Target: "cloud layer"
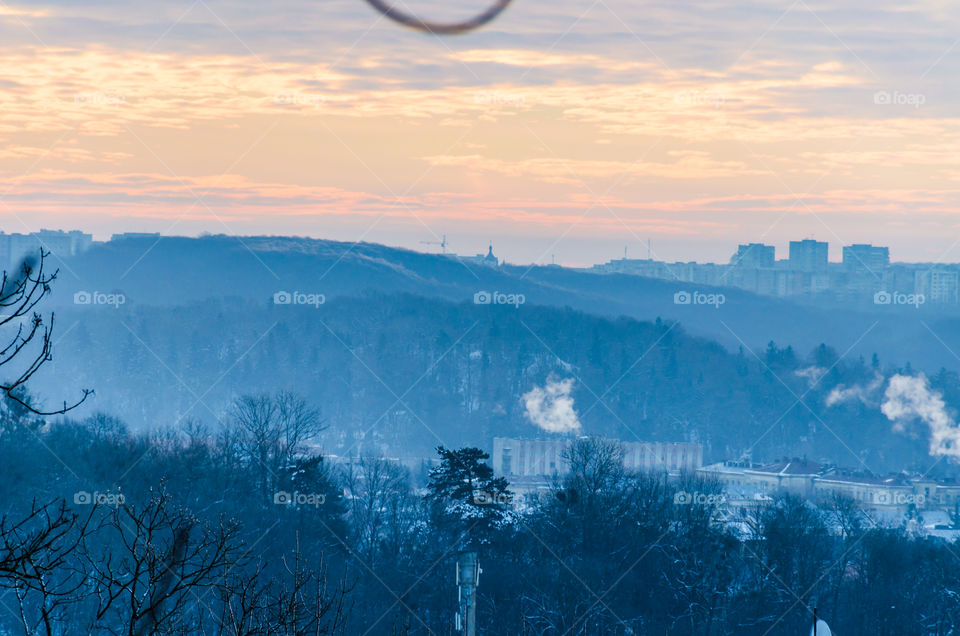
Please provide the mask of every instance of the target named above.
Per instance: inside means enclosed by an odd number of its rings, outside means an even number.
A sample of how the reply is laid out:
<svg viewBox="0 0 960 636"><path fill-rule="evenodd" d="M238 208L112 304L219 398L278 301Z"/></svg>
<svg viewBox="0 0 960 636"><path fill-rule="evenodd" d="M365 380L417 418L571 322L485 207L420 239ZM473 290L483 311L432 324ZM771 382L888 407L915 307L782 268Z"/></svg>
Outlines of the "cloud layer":
<svg viewBox="0 0 960 636"><path fill-rule="evenodd" d="M951 80L960 70L956 15L940 2L862 5L852 2L742 3L516 2L491 28L462 38L426 38L382 21L360 1L286 1L263 6L225 0L176 4L95 2L6 3L0 17L0 176L9 187L0 203L0 221L41 226L78 217L121 230L121 217L160 230L269 232L281 216L284 230L316 235L369 232L381 214L409 230L490 237L490 231L560 238L573 226L594 238L643 245L647 238L685 237L724 245L711 258L725 258L734 242L750 235L780 243L800 233L845 244L867 240L893 244L895 257L932 260L945 255L960 199L958 88ZM410 3L415 12L436 10L436 2ZM535 260L533 251L512 258Z"/></svg>

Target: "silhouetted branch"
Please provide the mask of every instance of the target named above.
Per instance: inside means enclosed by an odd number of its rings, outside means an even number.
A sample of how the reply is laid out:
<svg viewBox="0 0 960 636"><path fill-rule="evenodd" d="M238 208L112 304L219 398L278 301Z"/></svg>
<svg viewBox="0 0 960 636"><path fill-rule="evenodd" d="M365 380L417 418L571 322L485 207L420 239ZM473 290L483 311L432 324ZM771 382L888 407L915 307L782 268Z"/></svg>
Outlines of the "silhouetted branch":
<svg viewBox="0 0 960 636"><path fill-rule="evenodd" d="M52 360L52 339L55 317L51 312L48 325L41 314L34 311L38 303L51 292L51 285L58 275L58 270L50 274L45 273L45 262L50 253L40 249L39 258L26 258L12 278L5 270L0 283L0 327L17 322L17 332L0 347L0 369L5 369L15 363L23 365L14 378L0 381L0 390L11 400L36 415L53 415L65 413L77 407L93 394L92 390L84 390L81 398L70 405L65 400L61 408L49 411L40 410L23 398L23 390L27 382L48 362ZM34 342L39 344L39 352L30 353L31 346Z"/></svg>

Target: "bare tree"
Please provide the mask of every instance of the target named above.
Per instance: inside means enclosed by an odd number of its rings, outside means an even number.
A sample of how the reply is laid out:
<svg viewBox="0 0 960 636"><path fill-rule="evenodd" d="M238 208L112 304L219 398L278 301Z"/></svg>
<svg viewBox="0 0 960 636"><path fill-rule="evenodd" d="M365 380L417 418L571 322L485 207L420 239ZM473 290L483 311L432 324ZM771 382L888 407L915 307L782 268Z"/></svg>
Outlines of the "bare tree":
<svg viewBox="0 0 960 636"><path fill-rule="evenodd" d="M218 587L220 611L215 631L216 636L251 636L263 634L279 634L284 636L335 635L343 633L348 611L346 597L350 590L344 578L336 581L332 587L328 584L327 567L321 558L316 570L308 568L298 542L290 558L285 553L280 559L281 569L278 575L271 577L262 561L249 572L236 569L225 573L222 584Z"/></svg>
<svg viewBox="0 0 960 636"><path fill-rule="evenodd" d="M159 492L143 507L95 505L82 517L70 512L63 502L33 507L31 514L18 521L0 520L0 589L13 590L20 615L1 629L16 629L26 636L80 633L103 633L130 636L195 633L223 636L342 634L347 615L346 600L350 591L344 579L328 582L327 569L322 557L312 567L298 545L274 563L251 564L236 524L228 521L205 525L184 509L174 506L165 492Z"/></svg>
<svg viewBox="0 0 960 636"><path fill-rule="evenodd" d="M56 633L55 629L62 621L66 607L77 600L77 593L83 583L83 577L73 575L67 567L76 549L87 532L93 518L93 512L83 517L69 511L63 500L40 505L34 502L29 513L19 521L11 521L6 515L0 521L0 588L14 590L18 603L20 624L25 634L43 633L49 636Z"/></svg>
<svg viewBox="0 0 960 636"><path fill-rule="evenodd" d="M408 472L401 464L381 458L364 457L357 463L351 463L344 471L344 485L350 494L349 505L349 515L356 551L368 566L374 567L383 543L390 538L391 532L399 518L410 519L409 511L414 502ZM391 541L394 551L402 547Z"/></svg>
<svg viewBox="0 0 960 636"><path fill-rule="evenodd" d="M221 521L217 526L203 526L186 510L174 507L165 493L159 492L142 508L118 506L105 517L97 531L99 551L90 540L84 543L83 566L91 582L90 595L96 599L95 623L89 627L135 636L169 633L177 629L189 631L188 616L195 615L202 591L217 586L223 568L232 566L240 558L237 524Z"/></svg>
<svg viewBox="0 0 960 636"><path fill-rule="evenodd" d="M49 321L45 324L44 317L34 309L51 291L51 286L59 271L45 272L45 262L50 253L40 249L38 258L27 258L12 275L4 271L0 285L0 327L16 327L16 332L0 343L0 368L6 373L12 371L12 376L0 379L0 390L11 400L35 414L44 415L62 414L80 405L94 392L85 389L81 398L71 405L64 401L61 408L49 411L43 411L33 406L25 396L26 383L52 358L52 337L54 325L54 314L50 314Z"/></svg>
<svg viewBox="0 0 960 636"><path fill-rule="evenodd" d="M623 483L625 474L623 466L623 449L619 443L598 438L583 438L575 441L564 451L563 456L569 465L569 473L565 481L568 492L573 496L579 498L584 505L593 505L594 500L606 492L617 490Z"/></svg>
<svg viewBox="0 0 960 636"><path fill-rule="evenodd" d="M241 397L232 405L231 420L236 426L238 448L257 474L258 489L265 498L278 490L281 477L305 451L305 444L314 439L325 429L318 410L311 407L302 399L288 392L280 392L274 396L262 395Z"/></svg>

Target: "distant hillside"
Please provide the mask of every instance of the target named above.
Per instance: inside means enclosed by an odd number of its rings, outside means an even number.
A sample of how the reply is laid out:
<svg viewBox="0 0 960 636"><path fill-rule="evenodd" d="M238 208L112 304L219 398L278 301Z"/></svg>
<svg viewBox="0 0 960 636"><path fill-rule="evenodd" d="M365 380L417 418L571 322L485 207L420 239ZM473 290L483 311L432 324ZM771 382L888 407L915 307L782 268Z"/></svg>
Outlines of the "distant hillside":
<svg viewBox="0 0 960 636"><path fill-rule="evenodd" d="M186 305L210 299L238 298L264 303L279 291L325 294L327 300L369 292L401 292L468 303L478 291L524 294L527 304L572 308L600 316L628 316L643 320L666 319L680 321L689 333L712 338L733 350L742 345L759 352L770 340L806 351L823 342L852 356L879 353L885 363L902 365L908 362L931 373L941 368L960 368L955 352L960 352L960 318L936 313L936 307L904 308L886 305L870 309L843 305L815 307L730 289L723 289L623 275L601 275L557 267L517 267L490 268L445 257L365 243L353 244L300 238L211 236L200 238L131 239L108 243L61 264L61 278L55 290L59 306L72 306L75 291L122 291L130 307ZM725 303L718 307L674 304L676 292L724 293Z"/></svg>
<svg viewBox="0 0 960 636"><path fill-rule="evenodd" d="M298 392L320 407L331 428L324 441L336 453L376 452L392 456L427 456L435 444L488 446L493 435L545 436L526 416L523 395L552 383L571 381L574 408L586 432L633 440L691 440L704 442L709 460L737 456L751 450L758 459L798 453L857 467L862 461L875 470L902 465L929 466L925 437L897 434L875 406L825 406L824 397L833 387L867 382L875 373L865 361L838 362L836 353L824 347L810 357L784 349L732 353L717 344L687 334L681 325L590 316L575 310L527 305L519 307L457 303L419 296L371 293L334 299L316 308L237 299L206 300L173 307L69 308L60 313L61 334L54 363L37 382L47 398L74 394L83 386L97 389L97 397L77 415L100 410L118 415L136 427L157 428L193 419L213 423L238 394L285 389ZM817 388L810 390L810 367L830 371Z"/></svg>

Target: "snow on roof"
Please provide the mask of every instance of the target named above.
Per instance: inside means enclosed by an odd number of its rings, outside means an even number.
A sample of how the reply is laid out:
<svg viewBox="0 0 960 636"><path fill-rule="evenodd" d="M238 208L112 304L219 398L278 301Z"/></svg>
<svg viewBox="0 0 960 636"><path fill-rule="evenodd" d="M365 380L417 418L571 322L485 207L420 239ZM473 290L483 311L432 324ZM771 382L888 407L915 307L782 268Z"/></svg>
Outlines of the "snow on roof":
<svg viewBox="0 0 960 636"><path fill-rule="evenodd" d="M777 474L782 476L791 475L820 475L826 467L820 463L797 459L793 459L788 461L782 461L771 464L748 469L749 472L756 473L760 473Z"/></svg>

